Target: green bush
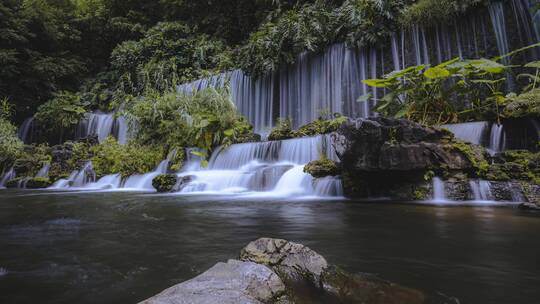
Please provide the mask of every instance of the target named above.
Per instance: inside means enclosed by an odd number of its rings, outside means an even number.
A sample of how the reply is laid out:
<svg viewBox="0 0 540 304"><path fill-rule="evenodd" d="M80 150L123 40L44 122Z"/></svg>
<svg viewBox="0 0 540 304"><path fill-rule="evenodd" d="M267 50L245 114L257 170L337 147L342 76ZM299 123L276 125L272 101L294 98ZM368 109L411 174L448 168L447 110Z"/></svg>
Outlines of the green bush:
<svg viewBox="0 0 540 304"><path fill-rule="evenodd" d="M125 115L130 123L138 126L138 131L136 135L136 141L143 145L164 144L168 147L197 147L208 150L220 145L227 145L241 141L253 133L252 128L247 121L238 114L228 91L210 88L192 93L167 93L162 95L155 93L134 101L126 111Z"/></svg>
<svg viewBox="0 0 540 304"><path fill-rule="evenodd" d="M532 89L534 90L518 95L511 95L507 97L507 103L504 108L503 115L506 118L518 118L522 117L533 116L537 117L540 116L540 89Z"/></svg>
<svg viewBox="0 0 540 304"><path fill-rule="evenodd" d="M54 95L54 98L39 107L38 110L34 116L36 121L42 126L46 126L45 130L49 132L60 132L61 134L66 130L68 130L77 125L87 111L86 104L82 104L80 97L76 94L64 91Z"/></svg>
<svg viewBox="0 0 540 304"><path fill-rule="evenodd" d="M21 140L17 137L17 128L8 121L7 119L0 117L0 172L7 170L23 153L23 144Z"/></svg>
<svg viewBox="0 0 540 304"><path fill-rule="evenodd" d="M289 139L294 137L294 135L293 131L291 127L291 123L290 119L279 119L276 126L272 129L268 137L268 140L280 140Z"/></svg>
<svg viewBox="0 0 540 304"><path fill-rule="evenodd" d="M400 22L405 26L418 25L416 24L427 25L433 25L445 23L453 21L456 18L474 8L478 7L487 3L485 0L419 0L404 9L400 18Z"/></svg>
<svg viewBox="0 0 540 304"><path fill-rule="evenodd" d="M171 192L176 184L178 179L176 175L174 174L163 174L155 177L152 181L152 185L157 191L161 193L164 192Z"/></svg>
<svg viewBox="0 0 540 304"><path fill-rule="evenodd" d="M143 146L131 143L127 145L120 145L113 137L109 137L104 142L90 148L92 155L92 164L97 176L100 177L105 175L118 173L125 177L135 174L142 174L152 171L163 159L163 151L161 148L149 146Z"/></svg>

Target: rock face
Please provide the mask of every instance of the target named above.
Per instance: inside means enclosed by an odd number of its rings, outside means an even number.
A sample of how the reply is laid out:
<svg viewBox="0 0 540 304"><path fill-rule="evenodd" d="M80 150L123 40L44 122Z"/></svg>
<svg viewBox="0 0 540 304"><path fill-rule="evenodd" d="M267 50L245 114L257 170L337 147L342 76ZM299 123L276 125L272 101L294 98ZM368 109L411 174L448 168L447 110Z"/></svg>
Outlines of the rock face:
<svg viewBox="0 0 540 304"><path fill-rule="evenodd" d="M462 172L475 174L480 164L488 165L483 157L484 153L473 146L455 140L453 134L443 129L431 128L403 119L391 119L380 117L375 118L351 120L342 125L335 137L334 146L342 164L345 194L352 197L366 197L383 196L407 200L422 199L422 194L428 193L429 181L426 177L429 173L433 174Z"/></svg>
<svg viewBox="0 0 540 304"><path fill-rule="evenodd" d="M140 303L149 304L181 304L185 303L230 304L244 303L248 304L271 303L285 292L285 286L279 277L266 266L250 262L245 262L234 260L230 260L226 263L218 263L214 266L202 274L190 280L174 286L151 298Z"/></svg>
<svg viewBox="0 0 540 304"><path fill-rule="evenodd" d="M219 263L204 273L195 278L170 288L142 303L146 304L217 303L264 303L268 304L303 303L415 304L425 303L425 295L419 291L399 286L368 275L351 275L335 266L329 265L325 258L304 245L280 239L262 238L248 244L240 253L240 260L230 260L226 263Z"/></svg>

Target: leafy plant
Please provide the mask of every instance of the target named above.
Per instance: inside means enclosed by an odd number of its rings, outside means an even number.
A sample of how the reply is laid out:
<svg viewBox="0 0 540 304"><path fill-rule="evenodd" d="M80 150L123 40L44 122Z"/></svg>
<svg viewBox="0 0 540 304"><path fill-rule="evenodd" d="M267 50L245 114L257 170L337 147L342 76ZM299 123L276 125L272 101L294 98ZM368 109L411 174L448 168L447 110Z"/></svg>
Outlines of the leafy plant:
<svg viewBox="0 0 540 304"><path fill-rule="evenodd" d="M48 126L47 130L50 132L59 132L62 134L66 130L76 125L83 117L86 112L86 104L82 103L80 97L73 93L64 91L55 94L54 98L39 107L37 112L34 117L38 123L44 126Z"/></svg>

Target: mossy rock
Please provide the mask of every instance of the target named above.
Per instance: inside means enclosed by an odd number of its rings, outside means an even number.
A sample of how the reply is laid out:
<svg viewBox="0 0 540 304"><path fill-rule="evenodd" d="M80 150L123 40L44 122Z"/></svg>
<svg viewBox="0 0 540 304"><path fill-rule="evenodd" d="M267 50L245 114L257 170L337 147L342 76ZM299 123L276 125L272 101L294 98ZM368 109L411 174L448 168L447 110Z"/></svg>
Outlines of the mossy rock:
<svg viewBox="0 0 540 304"><path fill-rule="evenodd" d="M152 185L159 193L169 192L173 191L174 188L178 180L177 176L174 174L163 174L155 177L152 181Z"/></svg>
<svg viewBox="0 0 540 304"><path fill-rule="evenodd" d="M333 119L322 119L320 118L314 121L302 126L296 131L293 132L293 136L296 137L314 136L322 134L326 134L337 131L341 125L343 125L348 119L347 117L339 115L335 115L337 116Z"/></svg>
<svg viewBox="0 0 540 304"><path fill-rule="evenodd" d="M275 128L273 128L267 139L273 141L278 140L282 140L289 139L294 137L293 131L291 127L291 121L287 119L285 119L278 121L278 122Z"/></svg>
<svg viewBox="0 0 540 304"><path fill-rule="evenodd" d="M319 159L321 160L316 160L309 163L304 167L304 172L309 174L316 178L320 178L330 176L335 176L340 174L341 172L339 165L335 162L331 160L327 159Z"/></svg>
<svg viewBox="0 0 540 304"><path fill-rule="evenodd" d="M37 177L30 179L26 184L26 188L31 189L41 189L49 187L52 185L52 181L48 178L44 177Z"/></svg>
<svg viewBox="0 0 540 304"><path fill-rule="evenodd" d="M491 165L487 178L491 180L504 181L512 179L519 180L531 181L536 184L540 184L540 152L535 153L525 150L508 150L510 151L505 151L496 156L495 160L496 164Z"/></svg>
<svg viewBox="0 0 540 304"><path fill-rule="evenodd" d="M503 112L503 116L507 118L534 117L540 117L540 89L535 89L528 92L515 96L509 97L507 103Z"/></svg>
<svg viewBox="0 0 540 304"><path fill-rule="evenodd" d="M24 178L14 178L16 179L12 179L6 182L6 187L9 188L18 188L19 184Z"/></svg>

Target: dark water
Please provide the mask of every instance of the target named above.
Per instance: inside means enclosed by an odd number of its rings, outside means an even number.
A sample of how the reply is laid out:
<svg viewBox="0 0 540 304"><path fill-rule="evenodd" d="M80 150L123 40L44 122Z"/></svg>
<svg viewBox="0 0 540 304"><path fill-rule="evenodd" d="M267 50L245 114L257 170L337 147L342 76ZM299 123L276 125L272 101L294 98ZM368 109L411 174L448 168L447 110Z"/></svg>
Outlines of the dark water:
<svg viewBox="0 0 540 304"><path fill-rule="evenodd" d="M234 258L246 243L261 236L279 237L303 243L322 254L332 263L337 264L352 272L369 272L389 280L433 294L441 294L459 299L460 303L538 303L540 299L540 213L522 211L513 207L454 207L333 201L264 201L260 199L236 201L225 198L195 198L156 196L131 193L44 194L37 192L4 192L0 193L0 269L0 303L133 303L144 299L172 285L197 275L219 261Z"/></svg>

